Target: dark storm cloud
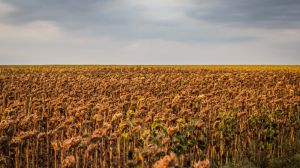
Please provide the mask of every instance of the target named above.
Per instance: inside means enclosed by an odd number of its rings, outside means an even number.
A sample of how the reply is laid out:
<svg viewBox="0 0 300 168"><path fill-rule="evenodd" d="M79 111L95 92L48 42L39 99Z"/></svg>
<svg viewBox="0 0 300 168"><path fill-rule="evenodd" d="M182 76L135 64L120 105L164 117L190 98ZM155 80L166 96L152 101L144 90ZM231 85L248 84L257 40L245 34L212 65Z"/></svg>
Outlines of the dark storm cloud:
<svg viewBox="0 0 300 168"><path fill-rule="evenodd" d="M214 0L208 2L208 3L201 1L194 0L195 5L194 9L188 11L188 15L193 18L202 20L204 19L210 22L224 23L235 26L247 26L265 28L287 28L300 27L300 0L228 0L224 1Z"/></svg>

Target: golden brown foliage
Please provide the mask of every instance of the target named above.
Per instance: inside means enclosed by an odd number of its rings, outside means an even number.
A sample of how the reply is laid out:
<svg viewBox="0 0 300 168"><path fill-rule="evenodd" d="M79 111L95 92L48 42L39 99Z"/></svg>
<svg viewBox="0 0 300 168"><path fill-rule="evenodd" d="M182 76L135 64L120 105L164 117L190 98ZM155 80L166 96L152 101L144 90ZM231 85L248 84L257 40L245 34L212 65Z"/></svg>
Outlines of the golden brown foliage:
<svg viewBox="0 0 300 168"><path fill-rule="evenodd" d="M123 167L199 167L220 166L230 163L235 164L244 158L262 167L267 167L271 158L277 158L300 151L300 72L298 66L286 67L256 67L225 67L174 67L136 66L104 67L66 66L30 67L2 66L0 72L0 167Z"/></svg>

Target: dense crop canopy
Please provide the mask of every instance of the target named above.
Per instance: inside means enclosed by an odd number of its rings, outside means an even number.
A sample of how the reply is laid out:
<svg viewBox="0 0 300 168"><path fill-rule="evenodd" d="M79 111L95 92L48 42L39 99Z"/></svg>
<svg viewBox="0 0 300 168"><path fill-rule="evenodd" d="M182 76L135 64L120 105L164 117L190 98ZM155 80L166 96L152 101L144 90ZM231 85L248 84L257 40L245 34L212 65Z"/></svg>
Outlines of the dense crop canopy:
<svg viewBox="0 0 300 168"><path fill-rule="evenodd" d="M216 68L160 67L83 67L77 69L73 67L0 67L0 167L122 167L168 167L172 166L187 167L196 167L219 166L231 163L235 165L241 160L246 159L255 164L265 167L269 165L271 159L278 158L300 151L300 72L294 68L268 68L264 67L254 68Z"/></svg>

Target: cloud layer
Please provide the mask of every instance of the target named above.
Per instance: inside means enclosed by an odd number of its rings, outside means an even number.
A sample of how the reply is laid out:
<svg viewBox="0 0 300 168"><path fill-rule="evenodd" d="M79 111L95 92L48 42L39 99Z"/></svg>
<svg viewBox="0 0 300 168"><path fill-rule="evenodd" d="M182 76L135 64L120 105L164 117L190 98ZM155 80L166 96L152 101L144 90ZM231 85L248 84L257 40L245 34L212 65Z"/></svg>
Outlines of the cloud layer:
<svg viewBox="0 0 300 168"><path fill-rule="evenodd" d="M68 0L64 1L56 0L0 0L0 64L7 64L300 64L299 47L300 41L300 1L296 0L229 0L225 2L220 0L205 1L201 0L109 0Z"/></svg>

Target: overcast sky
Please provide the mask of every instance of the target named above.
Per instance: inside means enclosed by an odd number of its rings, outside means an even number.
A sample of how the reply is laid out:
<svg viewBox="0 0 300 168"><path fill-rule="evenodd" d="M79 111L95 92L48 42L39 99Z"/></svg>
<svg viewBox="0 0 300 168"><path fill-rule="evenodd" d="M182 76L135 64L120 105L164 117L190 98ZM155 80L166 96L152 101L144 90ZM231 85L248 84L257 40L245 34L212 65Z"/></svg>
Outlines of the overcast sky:
<svg viewBox="0 0 300 168"><path fill-rule="evenodd" d="M300 64L300 0L171 0L0 0L0 64Z"/></svg>

